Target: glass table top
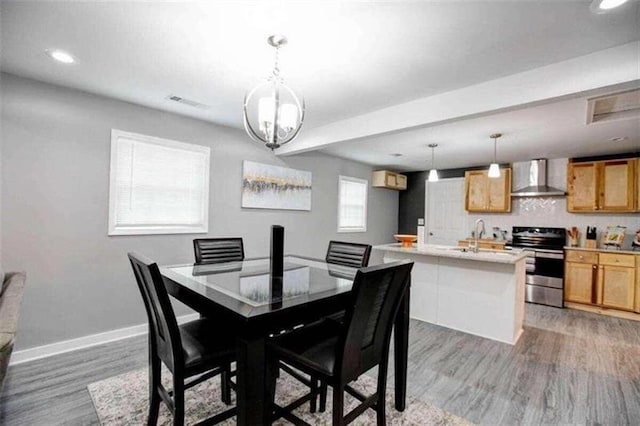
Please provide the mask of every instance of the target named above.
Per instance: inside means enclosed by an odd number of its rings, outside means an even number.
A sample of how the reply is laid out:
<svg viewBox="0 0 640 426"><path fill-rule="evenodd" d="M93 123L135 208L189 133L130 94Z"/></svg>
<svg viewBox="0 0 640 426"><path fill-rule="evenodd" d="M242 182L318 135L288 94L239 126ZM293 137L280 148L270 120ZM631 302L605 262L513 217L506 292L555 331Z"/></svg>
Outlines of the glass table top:
<svg viewBox="0 0 640 426"><path fill-rule="evenodd" d="M251 317L350 291L357 269L294 256L285 256L283 281L273 280L270 274L270 258L264 258L207 265L182 265L159 267L163 276L206 297L211 300L232 310L246 317Z"/></svg>

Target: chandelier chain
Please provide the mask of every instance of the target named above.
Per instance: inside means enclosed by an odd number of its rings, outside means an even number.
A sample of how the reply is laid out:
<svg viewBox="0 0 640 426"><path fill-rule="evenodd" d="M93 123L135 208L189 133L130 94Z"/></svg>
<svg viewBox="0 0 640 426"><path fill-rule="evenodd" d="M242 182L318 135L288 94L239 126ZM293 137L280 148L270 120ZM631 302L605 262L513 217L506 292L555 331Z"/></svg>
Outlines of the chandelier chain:
<svg viewBox="0 0 640 426"><path fill-rule="evenodd" d="M275 61L274 65L273 74L275 77L279 77L280 72L279 65L279 54L280 46L278 45L279 46L275 46Z"/></svg>

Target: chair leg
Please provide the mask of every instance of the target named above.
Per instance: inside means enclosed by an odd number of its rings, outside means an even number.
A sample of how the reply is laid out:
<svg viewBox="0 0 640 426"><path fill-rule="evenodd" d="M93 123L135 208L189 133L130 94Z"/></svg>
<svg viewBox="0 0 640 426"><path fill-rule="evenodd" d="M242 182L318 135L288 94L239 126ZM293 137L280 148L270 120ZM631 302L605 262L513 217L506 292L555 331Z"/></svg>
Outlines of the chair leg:
<svg viewBox="0 0 640 426"><path fill-rule="evenodd" d="M326 383L321 383L320 388L320 396L319 411L321 412L325 412L326 410L327 391L327 387Z"/></svg>
<svg viewBox="0 0 640 426"><path fill-rule="evenodd" d="M378 367L378 374L377 389L378 401L376 405L377 419L377 426L382 426L386 425L386 392L387 370L388 358L380 363Z"/></svg>
<svg viewBox="0 0 640 426"><path fill-rule="evenodd" d="M182 374L178 374L174 371L173 380L173 394L175 411L174 414L174 419L173 426L183 426L184 424L185 409L184 386L184 377L182 377Z"/></svg>
<svg viewBox="0 0 640 426"><path fill-rule="evenodd" d="M333 419L332 424L334 426L341 426L345 425L343 413L344 409L344 391L342 386L333 386L333 396L332 419Z"/></svg>
<svg viewBox="0 0 640 426"><path fill-rule="evenodd" d="M315 413L317 409L317 406L318 392L319 387L318 383L319 383L318 379L312 376L310 378L310 389L313 396L310 400L309 402L310 406L310 411L311 413Z"/></svg>
<svg viewBox="0 0 640 426"><path fill-rule="evenodd" d="M230 374L231 368L229 363L223 367L223 371L220 376L221 384L221 401L227 405L231 405L231 387L229 383L230 379Z"/></svg>
<svg viewBox="0 0 640 426"><path fill-rule="evenodd" d="M161 382L161 365L159 360L150 353L149 372L149 405L148 426L154 426L157 424L161 399L158 388Z"/></svg>

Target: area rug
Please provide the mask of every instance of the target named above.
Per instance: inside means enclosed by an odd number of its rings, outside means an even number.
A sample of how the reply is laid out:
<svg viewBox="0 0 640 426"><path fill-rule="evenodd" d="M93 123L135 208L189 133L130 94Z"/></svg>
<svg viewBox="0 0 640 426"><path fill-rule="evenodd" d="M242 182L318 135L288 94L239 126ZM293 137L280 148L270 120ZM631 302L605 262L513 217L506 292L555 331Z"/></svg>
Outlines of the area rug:
<svg viewBox="0 0 640 426"><path fill-rule="evenodd" d="M105 426L118 425L145 425L148 413L148 374L145 368L89 384L88 388L101 425ZM403 412L398 412L393 408L394 402L393 389L389 388L386 399L387 411L387 425L471 425L467 421L427 403L411 398L407 398L407 409ZM216 377L187 390L185 394L186 406L186 424L193 424L223 411L228 407L220 401L220 378ZM307 388L291 377L283 372L277 383L277 402L282 406L307 392ZM323 413L309 413L309 405L305 404L294 413L312 425L331 425L331 387L329 393L327 400L327 410ZM363 376L352 386L368 395L375 391L377 381L367 376ZM371 425L376 423L376 416L374 410L368 410L351 424L360 425ZM158 425L171 425L172 416L164 404L161 404ZM345 399L345 413L355 407L358 401L347 395ZM165 387L169 388L171 375L167 371L163 371L163 380ZM235 425L235 417L222 424L226 425ZM284 419L276 423L276 425L289 424Z"/></svg>

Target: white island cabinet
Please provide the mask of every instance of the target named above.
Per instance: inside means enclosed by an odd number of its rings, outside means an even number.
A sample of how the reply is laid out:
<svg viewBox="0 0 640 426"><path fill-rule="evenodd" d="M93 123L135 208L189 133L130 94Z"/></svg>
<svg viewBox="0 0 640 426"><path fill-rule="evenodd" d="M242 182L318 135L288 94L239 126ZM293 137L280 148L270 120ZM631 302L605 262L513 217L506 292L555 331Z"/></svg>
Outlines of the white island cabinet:
<svg viewBox="0 0 640 426"><path fill-rule="evenodd" d="M419 248L402 248L397 244L374 246L374 250L382 250L385 262L409 259L415 262L411 276L410 316L415 319L514 345L521 335L524 316L525 290L525 255L517 252L497 252L493 251L465 252L456 247L426 246Z"/></svg>

